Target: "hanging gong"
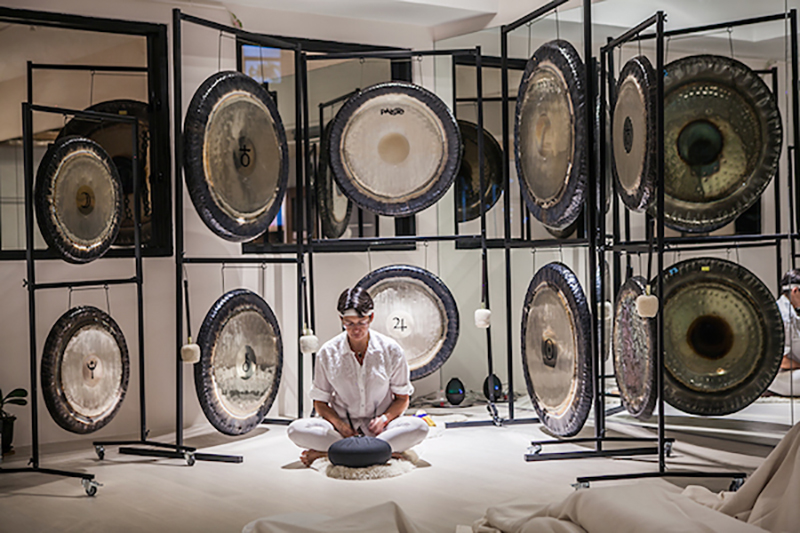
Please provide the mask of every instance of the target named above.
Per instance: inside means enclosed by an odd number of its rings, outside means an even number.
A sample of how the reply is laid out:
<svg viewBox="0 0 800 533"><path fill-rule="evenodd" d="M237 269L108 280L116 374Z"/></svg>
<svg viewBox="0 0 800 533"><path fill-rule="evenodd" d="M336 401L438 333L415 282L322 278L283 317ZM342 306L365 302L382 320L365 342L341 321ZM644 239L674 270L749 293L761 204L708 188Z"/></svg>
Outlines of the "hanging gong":
<svg viewBox="0 0 800 533"><path fill-rule="evenodd" d="M628 279L620 289L615 301L613 333L613 355L615 375L623 405L630 414L639 419L646 419L651 416L657 399L656 380L656 321L652 318L643 318L637 313L636 302L638 297L645 294L647 281L638 275Z"/></svg>
<svg viewBox="0 0 800 533"><path fill-rule="evenodd" d="M238 435L247 433L253 429L263 420L273 403L279 387L283 359L281 335L277 319L268 304L253 292L243 289L236 289L225 294L216 301L204 319L197 338L201 351L200 361L194 365L194 378L196 392L203 411L210 423L219 431L228 435Z"/></svg>
<svg viewBox="0 0 800 533"><path fill-rule="evenodd" d="M462 120L457 120L464 148L460 166L455 180L457 220L463 222L479 218L481 209L480 198L480 184L478 138L478 128L476 124ZM484 185L483 204L485 213L498 201L503 189L503 154L502 149L494 136L484 129L483 134L484 160L483 164L484 172Z"/></svg>
<svg viewBox="0 0 800 533"><path fill-rule="evenodd" d="M671 228L686 232L708 232L729 223L757 200L776 172L782 143L781 119L774 97L762 79L745 65L731 58L708 55L685 57L666 66L664 111L665 173L665 221Z"/></svg>
<svg viewBox="0 0 800 533"><path fill-rule="evenodd" d="M188 107L184 124L184 146L183 153L186 183L193 203L202 220L212 232L229 241L238 242L251 240L265 232L280 208L288 182L289 161L285 131L275 103L263 86L244 74L232 71L223 71L215 74L204 81L195 93Z"/></svg>
<svg viewBox="0 0 800 533"><path fill-rule="evenodd" d="M777 374L783 353L784 332L782 320L775 300L765 285L750 271L732 262L713 258L700 258L680 262L666 270L663 281L664 335L664 397L669 404L685 412L700 415L723 415L735 412L749 405L764 392Z"/></svg>
<svg viewBox="0 0 800 533"><path fill-rule="evenodd" d="M334 239L342 236L347 229L352 211L352 202L344 193L332 177L328 158L329 150L331 122L327 123L322 133L317 171L315 183L315 187L318 209L321 222L322 232L325 237Z"/></svg>
<svg viewBox="0 0 800 533"><path fill-rule="evenodd" d="M521 331L522 361L529 395L542 423L554 434L564 437L573 436L582 428L588 416L592 402L591 314L586 297L574 273L565 265L555 262L544 266L535 274L529 285L523 306Z"/></svg>
<svg viewBox="0 0 800 533"><path fill-rule="evenodd" d="M121 180L123 192L123 216L119 233L113 244L121 246L134 246L134 223L133 210L134 206L132 142L131 126L125 123L75 117L66 124L59 133L58 138L75 135L91 139L99 144L114 162ZM150 143L149 116L147 103L131 100L113 100L99 103L86 109L90 111L136 117L138 124L138 154L139 167L138 171L141 185L140 199L141 243L149 243L152 237L152 197L149 150Z"/></svg>
<svg viewBox="0 0 800 533"><path fill-rule="evenodd" d="M41 363L41 380L44 399L48 410L56 423L64 429L74 433L86 434L99 430L111 421L118 411L126 394L130 372L128 351L123 334L116 322L106 313L92 306L83 306L70 309L59 318L51 329L45 343Z"/></svg>
<svg viewBox="0 0 800 533"><path fill-rule="evenodd" d="M614 106L611 135L613 166L613 176L619 196L629 209L639 212L645 210L655 198L655 187L657 176L656 151L656 111L657 107L655 71L647 58L643 56L637 56L627 62L623 68L617 83L617 99Z"/></svg>
<svg viewBox="0 0 800 533"><path fill-rule="evenodd" d="M374 318L371 328L396 340L403 350L411 372L411 380L417 380L430 374L440 368L453 352L459 334L459 315L456 303L450 291L438 277L424 269L406 265L394 265L381 268L370 273L359 281L357 286L367 290L374 302Z"/></svg>
<svg viewBox="0 0 800 533"><path fill-rule="evenodd" d="M47 150L37 170L34 201L39 228L49 247L54 250L66 261L73 263L87 263L103 255L115 240L119 231L122 215L122 186L116 167L106 152L94 141L78 137L65 137L56 140Z"/></svg>
<svg viewBox="0 0 800 533"><path fill-rule="evenodd" d="M561 39L543 44L529 59L520 84L517 96L514 143L517 172L523 196L530 211L542 223L555 229L563 229L578 217L583 207L587 183L585 152L586 121L585 112L585 77L584 66L577 52L571 44Z"/></svg>
<svg viewBox="0 0 800 533"><path fill-rule="evenodd" d="M461 139L457 123L451 111L439 97L422 87L407 82L389 82L371 86L352 96L341 108L334 119L330 139L330 163L333 174L340 187L357 205L381 215L394 216L409 216L430 206L443 196L452 183L459 167L461 153Z"/></svg>

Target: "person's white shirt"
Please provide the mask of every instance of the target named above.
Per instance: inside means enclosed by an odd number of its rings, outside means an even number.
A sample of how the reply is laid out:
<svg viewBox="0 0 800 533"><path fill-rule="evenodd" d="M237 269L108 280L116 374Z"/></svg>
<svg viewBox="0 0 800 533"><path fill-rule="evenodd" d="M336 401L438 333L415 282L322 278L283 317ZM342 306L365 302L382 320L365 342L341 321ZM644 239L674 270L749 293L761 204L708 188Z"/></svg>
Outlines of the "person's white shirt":
<svg viewBox="0 0 800 533"><path fill-rule="evenodd" d="M800 363L800 319L794 309L788 297L783 293L776 302L778 306L783 322L785 335L784 344L783 355L790 358L794 361Z"/></svg>
<svg viewBox="0 0 800 533"><path fill-rule="evenodd" d="M349 415L355 429L362 427L366 430L369 420L385 412L392 402L394 394L403 395L411 395L414 389L411 384L408 363L399 344L389 337L370 329L370 337L362 365L358 363L348 341L346 332L341 333L324 344L317 353L313 384L310 393L311 400L327 402L346 423Z"/></svg>

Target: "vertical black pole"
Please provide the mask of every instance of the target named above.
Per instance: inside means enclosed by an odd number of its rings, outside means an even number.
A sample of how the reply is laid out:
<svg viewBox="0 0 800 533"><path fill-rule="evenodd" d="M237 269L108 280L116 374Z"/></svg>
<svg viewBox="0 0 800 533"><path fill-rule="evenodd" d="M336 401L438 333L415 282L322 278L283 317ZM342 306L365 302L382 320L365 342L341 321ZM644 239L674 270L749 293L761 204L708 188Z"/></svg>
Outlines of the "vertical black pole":
<svg viewBox="0 0 800 533"><path fill-rule="evenodd" d="M594 87L597 82L596 88L599 95L599 114L594 114L597 123L598 137L596 143L598 148L596 165L597 171L596 189L597 223L599 237L598 244L598 269L596 293L598 301L596 307L598 366L597 400L603 411L603 416L596 420L597 429L601 437L605 437L605 359L606 355L605 350L606 341L605 322L606 263L605 258L606 224L605 208L606 202L605 186L606 180L611 178L605 174L606 153L605 88L602 77L602 71L598 74L597 60L592 58L593 75L591 82Z"/></svg>
<svg viewBox="0 0 800 533"><path fill-rule="evenodd" d="M306 164L305 184L306 190L306 239L308 250L308 270L307 274L308 290L308 301L303 303L308 305L309 317L308 327L315 331L315 296L313 250L313 235L316 224L315 215L316 211L312 209L313 197L311 185L310 158L310 142L309 109L308 92L306 89L303 93L303 106L304 126L303 130L304 148ZM303 68L303 86L307 87L307 63L304 55ZM320 137L320 147L322 146L323 126L323 113L320 107L320 121L319 125ZM312 377L314 368L315 357L312 353ZM314 167L319 169L318 164ZM316 174L315 179L320 175Z"/></svg>
<svg viewBox="0 0 800 533"><path fill-rule="evenodd" d="M143 267L142 260L140 216L141 195L139 164L139 132L137 119L132 124L132 171L134 202L134 246L136 277L137 305L137 318L139 353L140 440L145 441L147 437L146 397L145 384L145 352L143 286ZM179 300L176 305L180 306Z"/></svg>
<svg viewBox="0 0 800 533"><path fill-rule="evenodd" d="M613 69L613 49L609 49L601 54L601 87L606 94L602 96L604 105L609 105L613 111L615 100L615 90L611 87L614 82ZM613 242L616 244L620 242L621 232L619 216L620 216L620 203L616 187L616 180L614 180L613 175L609 175L606 171L609 166L607 162L601 167L606 180L611 180L612 223ZM613 279L612 283L613 291L613 295L617 294L619 287L623 282L623 278L621 270L621 255L619 251L614 251L613 256ZM601 120L605 121L606 117L611 115L604 113L601 116ZM612 38L608 37L607 42L611 42ZM605 157L609 157L607 153Z"/></svg>
<svg viewBox="0 0 800 533"><path fill-rule="evenodd" d="M664 97L664 12L659 10L657 22L656 70L657 88L656 126L657 168L657 249L657 293L660 300L660 306L657 316L657 333L656 370L658 403L658 452L659 472L666 472L664 443L665 431L664 396L664 343L663 278L662 274L664 267L664 195L664 109L663 105Z"/></svg>
<svg viewBox="0 0 800 533"><path fill-rule="evenodd" d="M798 98L798 91L800 87L798 83L798 34L797 9L791 9L790 14L791 64L791 72L792 80L790 92L792 96L793 141L794 157L793 174L795 179L800 168L800 152L798 152L797 147L800 137L800 112ZM796 259L795 240L793 236L790 240L791 245L792 267L794 268ZM793 183L795 190L795 208L800 204L800 187L797 187L797 183ZM798 220L793 221L792 235L795 229L800 227L800 209L795 209L795 216L798 216Z"/></svg>
<svg viewBox="0 0 800 533"><path fill-rule="evenodd" d="M455 56L451 55L451 68L452 90L452 100L453 104L452 108L454 116L458 119L457 83L457 79L456 81L457 72ZM459 235L459 223L458 208L460 200L457 185L454 189L453 199L454 207L454 235Z"/></svg>
<svg viewBox="0 0 800 533"><path fill-rule="evenodd" d="M303 191L304 161L302 146L303 137L302 133L303 109L303 75L305 62L300 44L297 44L294 54L295 60L295 129L296 163L296 192L295 197L296 212L295 216L296 236L296 257L297 295L297 312L298 338L302 334L303 316L303 215L302 203ZM298 418L303 418L304 410L303 399L303 355L300 350L298 341L297 359L298 367Z"/></svg>
<svg viewBox="0 0 800 533"><path fill-rule="evenodd" d="M780 236L781 230L780 180L780 166L777 166L773 185L774 190L775 234ZM776 276L778 290L780 290L780 281L783 272L782 259L782 239L776 238L775 247L776 245L776 264L777 278ZM778 89L778 74L777 67L772 67L770 71L772 84L771 84L773 96L776 100L777 106L779 96ZM789 154L787 150L787 161L789 161Z"/></svg>
<svg viewBox="0 0 800 533"><path fill-rule="evenodd" d="M585 107L584 112L586 128L585 159L586 170L589 177L587 195L588 199L584 211L587 217L587 223L589 243L588 272L590 309L593 317L591 321L591 344L592 382L595 400L594 408L596 447L598 451L602 448L602 418L604 414L604 406L598 401L599 373L599 350L597 344L597 220L597 176L595 170L594 141L595 102L594 71L592 58L593 46L592 35L591 0L584 0L583 5L584 51L585 85Z"/></svg>
<svg viewBox="0 0 800 533"><path fill-rule="evenodd" d="M182 47L181 30L182 18L180 9L173 9L173 101L174 163L174 185L175 197L174 202L175 210L174 214L175 224L175 259L176 297L175 301L176 317L176 350L175 354L176 370L176 447L183 447L183 371L180 353L183 342L182 328L183 276L184 240L183 226L182 149Z"/></svg>
<svg viewBox="0 0 800 533"><path fill-rule="evenodd" d="M31 462L34 469L39 467L38 403L36 327L35 292L35 268L33 255L34 249L33 194L33 175L32 112L30 108L31 102L22 103L23 145L23 158L25 182L24 194L25 200L26 254L29 321L30 375L30 396L32 431L32 457ZM30 97L30 84L29 82L28 87Z"/></svg>
<svg viewBox="0 0 800 533"><path fill-rule="evenodd" d="M512 288L510 246L511 225L510 218L510 211L511 207L510 196L509 140L509 125L508 114L509 110L508 87L508 40L506 26L501 26L501 64L502 116L503 176L504 235L505 291L506 315L506 347L509 382L509 398L508 407L510 419L514 420L513 352L512 319L511 313L512 303Z"/></svg>

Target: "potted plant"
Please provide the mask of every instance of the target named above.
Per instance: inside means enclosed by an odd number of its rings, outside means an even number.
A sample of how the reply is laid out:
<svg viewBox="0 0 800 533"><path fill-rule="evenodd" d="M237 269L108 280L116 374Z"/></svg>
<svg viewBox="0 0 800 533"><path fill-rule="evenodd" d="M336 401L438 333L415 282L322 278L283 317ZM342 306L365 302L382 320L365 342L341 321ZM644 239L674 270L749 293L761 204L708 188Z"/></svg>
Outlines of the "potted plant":
<svg viewBox="0 0 800 533"><path fill-rule="evenodd" d="M0 453L5 454L10 452L12 448L14 422L17 417L5 411L6 406L11 404L25 406L27 402L26 398L28 394L26 390L22 388L17 388L4 396L0 389L0 441L2 445Z"/></svg>

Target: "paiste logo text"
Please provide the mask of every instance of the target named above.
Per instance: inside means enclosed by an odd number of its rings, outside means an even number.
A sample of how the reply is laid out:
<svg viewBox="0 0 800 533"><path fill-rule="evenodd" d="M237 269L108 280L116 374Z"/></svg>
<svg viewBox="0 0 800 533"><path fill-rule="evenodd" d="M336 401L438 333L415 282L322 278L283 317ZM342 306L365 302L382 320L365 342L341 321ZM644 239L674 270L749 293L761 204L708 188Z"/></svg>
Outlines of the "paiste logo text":
<svg viewBox="0 0 800 533"><path fill-rule="evenodd" d="M381 109L380 113L381 115L388 114L392 116L400 115L404 114L404 112L403 108L397 107L395 108L387 108Z"/></svg>

